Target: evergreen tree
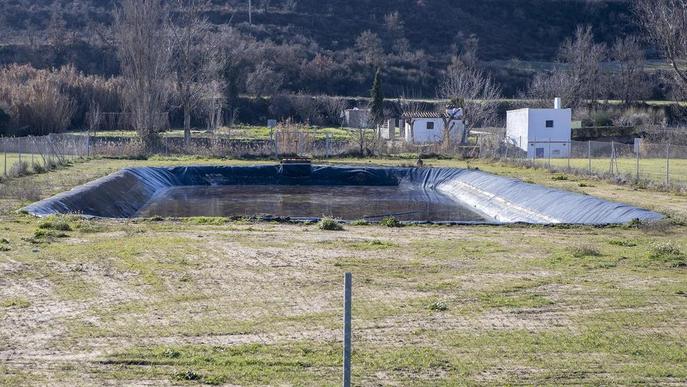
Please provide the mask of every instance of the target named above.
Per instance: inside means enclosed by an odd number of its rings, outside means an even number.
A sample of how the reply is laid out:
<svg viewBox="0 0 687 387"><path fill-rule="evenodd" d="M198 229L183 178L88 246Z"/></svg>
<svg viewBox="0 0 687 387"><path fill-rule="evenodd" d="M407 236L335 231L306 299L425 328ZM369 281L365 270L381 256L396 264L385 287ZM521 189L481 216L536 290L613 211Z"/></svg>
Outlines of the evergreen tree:
<svg viewBox="0 0 687 387"><path fill-rule="evenodd" d="M384 114L384 97L382 92L381 75L381 70L377 69L374 79L373 85L371 91L370 116L373 124L377 125L381 125L385 119Z"/></svg>

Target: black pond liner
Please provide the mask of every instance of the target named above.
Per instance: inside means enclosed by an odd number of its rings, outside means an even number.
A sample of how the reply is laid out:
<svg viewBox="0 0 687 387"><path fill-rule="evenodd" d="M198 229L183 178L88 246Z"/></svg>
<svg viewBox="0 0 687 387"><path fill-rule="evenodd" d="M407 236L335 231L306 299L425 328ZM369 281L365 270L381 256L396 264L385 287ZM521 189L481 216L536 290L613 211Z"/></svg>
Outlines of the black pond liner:
<svg viewBox="0 0 687 387"><path fill-rule="evenodd" d="M28 206L24 209L32 215L75 214L91 217L122 218L157 216L252 216L268 215L295 220L315 220L319 217L331 215L346 220L366 219L373 222L391 215L404 222L420 223L430 222L441 223L494 224L513 223L548 224L581 224L600 225L629 223L634 220L649 221L663 219L658 213L585 195L553 189L487 173L477 170L446 168L400 168L306 165L289 165L156 167L127 168L64 193ZM271 209L289 213L270 213Z"/></svg>

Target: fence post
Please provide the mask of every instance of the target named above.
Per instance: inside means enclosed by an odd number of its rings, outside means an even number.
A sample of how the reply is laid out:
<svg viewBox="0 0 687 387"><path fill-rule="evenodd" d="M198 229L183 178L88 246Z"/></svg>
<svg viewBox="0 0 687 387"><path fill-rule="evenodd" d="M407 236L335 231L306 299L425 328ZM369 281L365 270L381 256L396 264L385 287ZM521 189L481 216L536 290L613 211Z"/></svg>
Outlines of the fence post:
<svg viewBox="0 0 687 387"><path fill-rule="evenodd" d="M635 150L636 152L636 179L637 183L639 183L640 177L640 147L641 146L637 145Z"/></svg>
<svg viewBox="0 0 687 387"><path fill-rule="evenodd" d="M670 186L670 141L668 141L666 151L666 186Z"/></svg>
<svg viewBox="0 0 687 387"><path fill-rule="evenodd" d="M278 137L279 131L275 131L274 134L274 141L273 139L274 147L275 159L278 160L279 160L279 148Z"/></svg>
<svg viewBox="0 0 687 387"><path fill-rule="evenodd" d="M588 143L588 170L590 176L592 174L592 170L591 153L591 140L589 140Z"/></svg>
<svg viewBox="0 0 687 387"><path fill-rule="evenodd" d="M344 330L343 334L344 338L343 343L343 387L350 387L351 383L351 318L352 286L352 273L348 272L344 274Z"/></svg>
<svg viewBox="0 0 687 387"><path fill-rule="evenodd" d="M7 151L5 138L2 138L3 151L4 155L4 176L7 177Z"/></svg>
<svg viewBox="0 0 687 387"><path fill-rule="evenodd" d="M615 142L613 141L611 141L611 176L614 176L615 174L615 170L614 166L615 160Z"/></svg>
<svg viewBox="0 0 687 387"><path fill-rule="evenodd" d="M21 138L19 137L15 137L17 145L18 159L20 165L22 162L22 155L21 142Z"/></svg>
<svg viewBox="0 0 687 387"><path fill-rule="evenodd" d="M551 169L551 148L552 142L551 138L549 138L548 147L548 169Z"/></svg>
<svg viewBox="0 0 687 387"><path fill-rule="evenodd" d="M571 168L571 163L572 145L572 141L569 141L568 144L568 151L567 164L567 168L569 172Z"/></svg>
<svg viewBox="0 0 687 387"><path fill-rule="evenodd" d="M32 147L33 142L32 141L31 142L32 138L31 136L28 136L29 141L29 145L31 156L31 168L33 168L34 162L34 158L35 150L33 146Z"/></svg>

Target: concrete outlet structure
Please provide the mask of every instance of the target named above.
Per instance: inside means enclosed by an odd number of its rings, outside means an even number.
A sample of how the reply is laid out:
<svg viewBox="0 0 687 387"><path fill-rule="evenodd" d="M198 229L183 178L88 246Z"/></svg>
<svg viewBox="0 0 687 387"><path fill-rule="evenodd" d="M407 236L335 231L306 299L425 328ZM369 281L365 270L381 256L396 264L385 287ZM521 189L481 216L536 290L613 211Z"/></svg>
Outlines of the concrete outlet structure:
<svg viewBox="0 0 687 387"><path fill-rule="evenodd" d="M561 108L561 99L556 97L553 109L534 109L526 108L507 112L507 140L527 153L527 158L567 158L570 154L572 130L572 110Z"/></svg>

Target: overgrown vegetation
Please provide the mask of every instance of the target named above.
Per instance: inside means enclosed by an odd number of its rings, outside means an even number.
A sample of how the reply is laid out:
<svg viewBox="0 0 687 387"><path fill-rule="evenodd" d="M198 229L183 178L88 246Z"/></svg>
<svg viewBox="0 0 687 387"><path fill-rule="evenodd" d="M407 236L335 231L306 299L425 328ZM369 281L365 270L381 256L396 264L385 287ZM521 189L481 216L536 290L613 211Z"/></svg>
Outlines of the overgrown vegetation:
<svg viewBox="0 0 687 387"><path fill-rule="evenodd" d="M320 230L335 231L342 231L344 228L339 222L338 220L331 218L327 217L323 217L318 223L318 227Z"/></svg>
<svg viewBox="0 0 687 387"><path fill-rule="evenodd" d="M687 256L682 251L679 245L672 241L665 242L657 242L652 244L650 258L654 260L668 264L674 267L687 267Z"/></svg>
<svg viewBox="0 0 687 387"><path fill-rule="evenodd" d="M381 226L390 227L394 228L395 227L402 227L403 225L398 219L392 216L388 217L386 217L381 220L380 223Z"/></svg>

